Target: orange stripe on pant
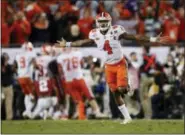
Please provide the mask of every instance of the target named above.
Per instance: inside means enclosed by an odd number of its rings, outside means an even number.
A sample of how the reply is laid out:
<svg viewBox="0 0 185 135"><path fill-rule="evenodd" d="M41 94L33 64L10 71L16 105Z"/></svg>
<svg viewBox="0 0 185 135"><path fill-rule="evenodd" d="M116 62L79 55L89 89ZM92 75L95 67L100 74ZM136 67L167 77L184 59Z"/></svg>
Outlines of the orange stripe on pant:
<svg viewBox="0 0 185 135"><path fill-rule="evenodd" d="M112 92L116 91L118 87L127 87L128 85L128 78L127 63L125 59L123 58L122 60L115 64L106 64L105 66L105 70L106 80Z"/></svg>

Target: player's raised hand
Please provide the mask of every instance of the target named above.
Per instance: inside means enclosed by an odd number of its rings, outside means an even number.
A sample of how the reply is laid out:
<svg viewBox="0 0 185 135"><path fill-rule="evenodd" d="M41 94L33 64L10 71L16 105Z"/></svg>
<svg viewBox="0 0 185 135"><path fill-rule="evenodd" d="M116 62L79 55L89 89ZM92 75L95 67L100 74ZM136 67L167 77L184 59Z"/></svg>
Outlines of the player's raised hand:
<svg viewBox="0 0 185 135"><path fill-rule="evenodd" d="M63 37L61 40L57 40L57 44L58 42L57 46L58 45L61 47L66 47L66 41Z"/></svg>

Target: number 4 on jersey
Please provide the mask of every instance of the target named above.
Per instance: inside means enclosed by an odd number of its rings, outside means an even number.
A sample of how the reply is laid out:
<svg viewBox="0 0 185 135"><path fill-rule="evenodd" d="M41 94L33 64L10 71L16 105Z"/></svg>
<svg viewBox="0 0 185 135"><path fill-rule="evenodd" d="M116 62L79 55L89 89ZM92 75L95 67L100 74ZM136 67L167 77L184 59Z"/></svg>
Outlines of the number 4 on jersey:
<svg viewBox="0 0 185 135"><path fill-rule="evenodd" d="M109 40L106 40L104 44L104 48L103 49L109 53L107 54L112 54L113 52L112 53L112 48L110 47Z"/></svg>

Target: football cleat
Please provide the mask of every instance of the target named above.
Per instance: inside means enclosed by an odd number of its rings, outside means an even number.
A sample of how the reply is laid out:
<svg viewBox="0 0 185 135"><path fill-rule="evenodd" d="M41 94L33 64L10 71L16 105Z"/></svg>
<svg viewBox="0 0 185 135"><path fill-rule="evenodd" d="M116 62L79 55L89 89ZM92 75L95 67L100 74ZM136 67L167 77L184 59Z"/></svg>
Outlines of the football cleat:
<svg viewBox="0 0 185 135"><path fill-rule="evenodd" d="M68 116L66 115L62 115L60 118L60 120L65 120L63 121L68 120Z"/></svg>
<svg viewBox="0 0 185 135"><path fill-rule="evenodd" d="M24 111L22 115L23 115L23 117L27 119L27 118L31 118L31 112Z"/></svg>
<svg viewBox="0 0 185 135"><path fill-rule="evenodd" d="M128 119L124 119L120 124L124 124L124 125L132 122L132 119L130 118L126 118Z"/></svg>
<svg viewBox="0 0 185 135"><path fill-rule="evenodd" d="M95 117L98 118L108 118L108 116L106 114L99 112L95 114Z"/></svg>

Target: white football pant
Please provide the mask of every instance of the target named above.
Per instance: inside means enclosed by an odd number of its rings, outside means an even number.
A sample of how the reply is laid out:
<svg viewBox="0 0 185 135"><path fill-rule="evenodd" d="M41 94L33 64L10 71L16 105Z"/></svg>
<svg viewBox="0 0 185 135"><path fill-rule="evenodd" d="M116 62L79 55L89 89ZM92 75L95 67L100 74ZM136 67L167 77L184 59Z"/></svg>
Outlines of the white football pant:
<svg viewBox="0 0 185 135"><path fill-rule="evenodd" d="M31 95L25 95L24 101L25 107L25 111L23 112L23 116L28 116L28 118L31 114L32 109L34 106L34 102L32 101L34 97L30 94Z"/></svg>
<svg viewBox="0 0 185 135"><path fill-rule="evenodd" d="M58 100L57 97L41 97L40 99L39 97L35 110L34 108L34 112L32 114L32 118L34 118L41 115L39 114L46 110L49 109L49 115L50 113L50 116L53 111L53 107L57 105Z"/></svg>

